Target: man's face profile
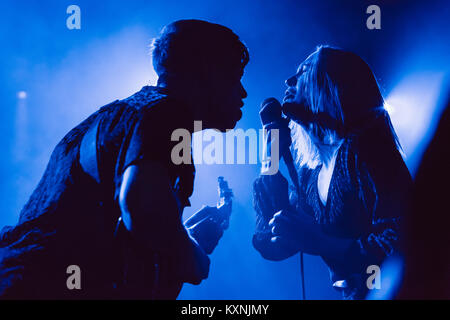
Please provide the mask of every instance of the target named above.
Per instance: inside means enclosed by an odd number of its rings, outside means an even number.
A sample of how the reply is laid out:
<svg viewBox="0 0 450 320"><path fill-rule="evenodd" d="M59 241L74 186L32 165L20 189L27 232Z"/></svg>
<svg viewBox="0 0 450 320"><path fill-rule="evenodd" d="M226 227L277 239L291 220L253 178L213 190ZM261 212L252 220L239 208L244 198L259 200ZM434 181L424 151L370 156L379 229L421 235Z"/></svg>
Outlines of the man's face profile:
<svg viewBox="0 0 450 320"><path fill-rule="evenodd" d="M205 89L206 90L205 94L209 101L206 112L209 116L211 122L210 127L223 131L234 128L236 124L242 117L242 113L241 109L244 105L243 99L247 97L247 93L242 84L241 79L243 74L243 70L239 68L228 70L224 68L218 68L214 67L210 69L209 79Z"/></svg>

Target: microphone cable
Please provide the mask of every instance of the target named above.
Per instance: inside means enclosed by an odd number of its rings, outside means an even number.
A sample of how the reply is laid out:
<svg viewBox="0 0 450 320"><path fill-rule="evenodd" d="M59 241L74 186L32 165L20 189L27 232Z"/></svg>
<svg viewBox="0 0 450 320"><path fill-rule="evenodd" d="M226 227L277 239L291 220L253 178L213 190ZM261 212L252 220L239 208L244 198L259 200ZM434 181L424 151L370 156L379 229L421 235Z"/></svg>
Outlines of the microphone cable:
<svg viewBox="0 0 450 320"><path fill-rule="evenodd" d="M300 198L300 190L298 174L296 169L294 163L291 152L289 150L283 154L283 158L285 162L290 177L294 185L295 189L297 193L297 202ZM300 268L301 284L302 296L302 300L306 300L305 280L304 273L304 254L301 250L300 255Z"/></svg>

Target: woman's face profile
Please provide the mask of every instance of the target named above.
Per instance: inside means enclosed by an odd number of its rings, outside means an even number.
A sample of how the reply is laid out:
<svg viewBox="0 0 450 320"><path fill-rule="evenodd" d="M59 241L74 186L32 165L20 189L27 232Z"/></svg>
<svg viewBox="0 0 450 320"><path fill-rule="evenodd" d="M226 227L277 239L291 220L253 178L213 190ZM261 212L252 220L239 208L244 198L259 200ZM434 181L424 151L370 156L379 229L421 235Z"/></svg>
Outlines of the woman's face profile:
<svg viewBox="0 0 450 320"><path fill-rule="evenodd" d="M283 101L283 103L288 103L297 104L301 105L304 104L305 98L303 95L302 85L305 80L304 78L309 70L311 66L311 61L313 57L317 52L314 52L305 59L298 67L296 73L285 81L287 88Z"/></svg>
<svg viewBox="0 0 450 320"><path fill-rule="evenodd" d="M304 119L303 115L305 111L309 109L306 105L307 98L305 97L304 84L306 80L305 78L311 67L311 62L312 58L316 52L314 52L298 66L296 73L285 81L287 88L285 95L283 99L283 111L285 115L296 122L300 125L311 135L311 126L308 120Z"/></svg>
<svg viewBox="0 0 450 320"><path fill-rule="evenodd" d="M313 60L319 52L315 51L304 60L298 67L296 73L285 81L287 88L283 102L283 110L284 114L297 123L302 126L305 131L310 137L312 142L316 145L330 144L329 138L320 130L314 130L318 127L313 124L308 116L310 115L311 111L307 105L309 100L309 92L305 91L305 85L308 81L312 81L308 74L314 66L313 65Z"/></svg>
<svg viewBox="0 0 450 320"><path fill-rule="evenodd" d="M301 77L304 77L304 74L308 68L307 64L304 62L299 65L296 73L285 81L287 88L283 101L283 103L290 103L294 104L296 103L301 104L304 99L302 96L301 83Z"/></svg>

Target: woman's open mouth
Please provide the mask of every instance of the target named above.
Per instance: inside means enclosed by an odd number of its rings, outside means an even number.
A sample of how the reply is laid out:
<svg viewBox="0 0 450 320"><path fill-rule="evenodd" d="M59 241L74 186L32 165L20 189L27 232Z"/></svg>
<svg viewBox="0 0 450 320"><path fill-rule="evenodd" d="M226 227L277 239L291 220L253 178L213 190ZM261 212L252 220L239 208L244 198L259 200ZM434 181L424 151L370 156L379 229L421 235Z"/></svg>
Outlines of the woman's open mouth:
<svg viewBox="0 0 450 320"><path fill-rule="evenodd" d="M288 102L286 101L291 100L295 97L293 95L289 94L287 95L283 98L283 102Z"/></svg>

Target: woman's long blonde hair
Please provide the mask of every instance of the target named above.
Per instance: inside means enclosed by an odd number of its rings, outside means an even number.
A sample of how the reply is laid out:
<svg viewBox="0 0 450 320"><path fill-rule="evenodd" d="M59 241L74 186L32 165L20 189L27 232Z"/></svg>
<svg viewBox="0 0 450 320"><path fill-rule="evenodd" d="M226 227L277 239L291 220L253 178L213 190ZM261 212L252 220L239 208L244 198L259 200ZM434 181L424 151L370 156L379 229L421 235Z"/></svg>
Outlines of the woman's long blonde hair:
<svg viewBox="0 0 450 320"><path fill-rule="evenodd" d="M304 75L298 79L304 106L312 115L324 115L332 120L325 123L318 121L312 121L300 124L291 120L290 125L293 144L291 148L299 167L307 166L312 169L321 162L319 150L312 140L310 134L327 144L337 143L346 137L358 135L366 128L371 127L378 123L377 132L397 148L401 149L397 136L393 128L388 114L384 107L384 100L372 71L365 61L356 54L336 48L327 46L319 46L315 52L304 62L309 66L304 70Z"/></svg>

